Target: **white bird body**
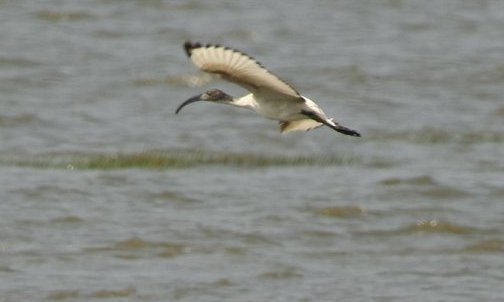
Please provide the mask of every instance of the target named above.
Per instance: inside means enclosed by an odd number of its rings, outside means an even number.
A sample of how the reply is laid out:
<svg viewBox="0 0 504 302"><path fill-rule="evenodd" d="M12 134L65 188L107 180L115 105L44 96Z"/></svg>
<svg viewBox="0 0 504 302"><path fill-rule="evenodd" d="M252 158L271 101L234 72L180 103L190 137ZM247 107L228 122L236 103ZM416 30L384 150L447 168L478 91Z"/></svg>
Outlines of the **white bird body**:
<svg viewBox="0 0 504 302"><path fill-rule="evenodd" d="M197 43L185 42L184 47L187 54L195 65L204 71L220 75L223 78L239 85L252 92L240 98L234 98L217 89L212 89L203 94L194 97L181 104L176 111L177 114L187 104L198 101L212 101L250 109L267 118L279 121L281 132L308 130L325 125L343 134L354 136L361 136L358 132L339 125L332 118L328 118L321 108L313 101L301 95L288 84L270 72L250 56L230 48L213 45L204 45Z"/></svg>
<svg viewBox="0 0 504 302"><path fill-rule="evenodd" d="M285 100L275 101L273 102L257 98L252 94L248 94L244 96L236 99L230 104L235 106L247 108L252 110L264 117L273 120L277 120L285 123L290 122L290 127L281 129L282 133L299 130L309 130L323 125L323 124L307 117L299 112L304 111L312 111L316 112L323 118L327 119L325 113L311 100L303 96L302 97L304 101L303 103L293 105L291 101Z"/></svg>

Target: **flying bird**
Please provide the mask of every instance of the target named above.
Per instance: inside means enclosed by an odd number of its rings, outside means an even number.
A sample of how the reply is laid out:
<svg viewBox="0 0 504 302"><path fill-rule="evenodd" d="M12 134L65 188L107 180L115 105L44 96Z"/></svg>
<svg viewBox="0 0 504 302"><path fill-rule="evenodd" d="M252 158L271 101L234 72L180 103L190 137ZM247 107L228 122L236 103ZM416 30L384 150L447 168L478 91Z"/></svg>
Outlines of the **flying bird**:
<svg viewBox="0 0 504 302"><path fill-rule="evenodd" d="M193 43L189 41L184 43L184 48L187 55L198 68L206 72L219 75L224 79L234 83L248 90L250 94L237 98L233 97L218 89L212 89L191 98L182 103L176 110L176 115L184 107L189 104L200 101L205 101L250 109L267 118L279 121L280 133L308 130L325 125L345 135L360 137L358 132L341 125L332 118L328 118L322 109L313 101L303 96L294 88L269 71L260 63L250 56L232 48L209 44Z"/></svg>

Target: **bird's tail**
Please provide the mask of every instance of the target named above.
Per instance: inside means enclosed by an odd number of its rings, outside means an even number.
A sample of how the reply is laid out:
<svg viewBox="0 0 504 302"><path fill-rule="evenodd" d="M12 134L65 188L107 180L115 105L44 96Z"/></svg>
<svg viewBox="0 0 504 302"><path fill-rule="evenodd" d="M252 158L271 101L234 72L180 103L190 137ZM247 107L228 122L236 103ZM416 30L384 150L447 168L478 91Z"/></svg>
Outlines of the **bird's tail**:
<svg viewBox="0 0 504 302"><path fill-rule="evenodd" d="M326 117L311 111L306 111L302 110L301 113L308 117L333 129L336 131L346 135L357 137L358 137L362 136L357 131L350 129L339 124L332 118L326 118Z"/></svg>
<svg viewBox="0 0 504 302"><path fill-rule="evenodd" d="M360 133L354 130L343 126L334 121L334 120L335 119L331 118L327 120L330 122L326 123L325 124L336 131L346 135L357 137L361 137Z"/></svg>

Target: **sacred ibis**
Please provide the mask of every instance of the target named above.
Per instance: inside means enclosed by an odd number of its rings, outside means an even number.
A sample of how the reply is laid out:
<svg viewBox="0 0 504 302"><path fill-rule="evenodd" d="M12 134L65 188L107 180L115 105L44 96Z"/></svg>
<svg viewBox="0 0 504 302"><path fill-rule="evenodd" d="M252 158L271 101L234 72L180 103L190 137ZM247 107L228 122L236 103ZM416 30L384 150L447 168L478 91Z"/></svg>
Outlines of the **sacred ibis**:
<svg viewBox="0 0 504 302"><path fill-rule="evenodd" d="M279 121L281 133L292 131L308 130L325 125L343 134L357 137L361 135L356 131L338 124L333 118L328 118L322 109L313 101L303 96L294 88L266 69L263 65L247 54L231 48L210 44L193 43L188 41L184 45L185 52L194 64L203 71L219 75L224 79L239 85L252 93L236 98L229 95L218 89L211 89L202 94L192 97L181 104L176 110L176 115L186 105L200 101L206 101L251 109L266 118Z"/></svg>

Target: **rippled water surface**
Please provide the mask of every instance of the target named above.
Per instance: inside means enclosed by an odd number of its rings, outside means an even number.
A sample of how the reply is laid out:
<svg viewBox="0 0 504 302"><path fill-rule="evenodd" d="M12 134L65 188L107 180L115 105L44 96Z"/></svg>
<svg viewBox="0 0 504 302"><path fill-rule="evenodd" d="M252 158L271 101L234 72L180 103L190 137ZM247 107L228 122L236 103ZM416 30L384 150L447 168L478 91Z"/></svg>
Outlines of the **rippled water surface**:
<svg viewBox="0 0 504 302"><path fill-rule="evenodd" d="M0 239L0 301L503 301L504 273L504 2L496 0L423 1L409 0L351 1L300 1L282 2L240 1L96 0L84 1L30 0L0 1ZM173 112L183 100L214 86L239 96L243 90L198 72L185 56L181 46L186 39L224 44L246 51L320 105L343 124L362 133L362 138L353 138L322 128L305 133L279 134L276 123L237 108L199 103L186 108L177 117Z"/></svg>

